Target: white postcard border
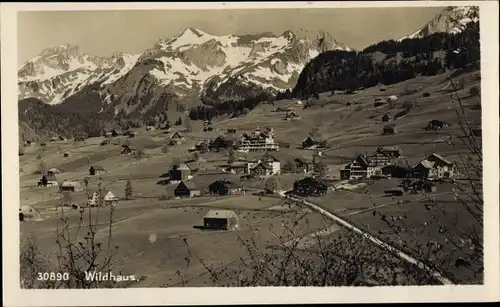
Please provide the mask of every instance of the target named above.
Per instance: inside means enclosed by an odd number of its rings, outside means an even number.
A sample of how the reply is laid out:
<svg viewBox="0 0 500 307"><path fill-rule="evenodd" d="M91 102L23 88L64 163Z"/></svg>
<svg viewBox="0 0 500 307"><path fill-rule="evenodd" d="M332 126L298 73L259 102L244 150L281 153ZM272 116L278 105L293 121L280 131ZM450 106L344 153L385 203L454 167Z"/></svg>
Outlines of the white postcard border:
<svg viewBox="0 0 500 307"><path fill-rule="evenodd" d="M194 304L205 305L273 303L380 302L423 302L494 301L500 299L498 292L500 271L499 238L499 137L498 53L498 1L419 1L347 2L294 2L194 3L40 3L1 3L1 22L2 122L2 201L4 306L73 306L96 305L155 305ZM157 288L97 290L21 290L19 286L19 224L17 215L19 198L19 160L17 152L18 143L17 84L17 11L58 10L94 10L213 9L312 8L453 6L480 6L481 48L481 83L483 137L485 210L484 217L485 284L476 286L408 286L361 288L351 287L322 288L306 287L272 288Z"/></svg>

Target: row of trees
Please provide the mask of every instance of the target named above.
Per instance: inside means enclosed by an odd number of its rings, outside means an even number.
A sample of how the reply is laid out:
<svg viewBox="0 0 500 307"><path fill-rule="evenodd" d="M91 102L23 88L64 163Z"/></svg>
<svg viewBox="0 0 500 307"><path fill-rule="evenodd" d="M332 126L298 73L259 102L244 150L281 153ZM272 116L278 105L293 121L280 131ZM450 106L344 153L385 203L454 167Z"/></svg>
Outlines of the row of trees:
<svg viewBox="0 0 500 307"><path fill-rule="evenodd" d="M267 102L273 100L274 96L269 93L263 92L253 97L240 100L228 100L218 104L206 105L200 105L191 109L189 113L189 117L193 120L211 120L217 116L228 114L235 116L245 115L246 114L253 109L262 102Z"/></svg>

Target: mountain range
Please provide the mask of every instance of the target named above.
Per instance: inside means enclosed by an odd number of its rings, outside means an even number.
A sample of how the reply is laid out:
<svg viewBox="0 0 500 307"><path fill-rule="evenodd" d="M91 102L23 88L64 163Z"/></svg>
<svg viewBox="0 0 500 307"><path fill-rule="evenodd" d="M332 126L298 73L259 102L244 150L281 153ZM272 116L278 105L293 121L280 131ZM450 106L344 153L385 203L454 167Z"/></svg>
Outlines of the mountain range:
<svg viewBox="0 0 500 307"><path fill-rule="evenodd" d="M131 106L137 105L150 93L156 98L166 93L182 98L186 97L194 98L206 91L212 93L210 97L203 95L208 99L220 99L213 94L224 97L230 96L228 85L237 79L239 84L246 87L256 87L271 91L292 87L305 63L319 54L321 48L329 50L340 49L349 51L349 48L339 43L328 34L315 41L299 38L289 30L279 36L268 33L248 35L235 35L215 36L193 28L187 28L179 35L166 39L162 39L141 54L116 53L110 58L92 56L82 52L77 45L67 44L46 49L38 56L24 64L18 72L19 82L19 100L33 96L50 105L63 103L69 98L89 86L98 84L103 101L127 112L133 111Z"/></svg>
<svg viewBox="0 0 500 307"><path fill-rule="evenodd" d="M188 28L174 37L160 39L152 46L140 54L115 53L110 57L99 57L86 54L77 45L67 44L45 49L36 57L25 63L18 71L18 98L20 102L26 101L25 106L20 107L20 120L27 118L42 105L52 106L58 111L81 111L92 114L106 114L106 117L138 117L147 118L165 112L172 113L176 116L191 108L201 105L213 106L251 99L258 99L264 94L274 95L282 90L294 88L305 66L318 55L327 51L354 51L337 41L328 33L318 31L316 39L301 38L289 30L279 35L268 33L241 35L213 35L194 28ZM464 25L479 18L477 7L448 7L417 31L398 40L402 41L409 38L422 38L437 32L459 33Z"/></svg>

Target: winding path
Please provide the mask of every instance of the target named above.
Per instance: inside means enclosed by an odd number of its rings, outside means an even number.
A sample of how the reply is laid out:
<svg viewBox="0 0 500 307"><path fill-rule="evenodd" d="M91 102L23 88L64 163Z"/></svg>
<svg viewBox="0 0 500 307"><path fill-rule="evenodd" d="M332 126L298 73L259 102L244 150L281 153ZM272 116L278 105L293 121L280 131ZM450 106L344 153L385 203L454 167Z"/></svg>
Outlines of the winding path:
<svg viewBox="0 0 500 307"><path fill-rule="evenodd" d="M360 229L338 216L329 212L314 204L305 200L289 196L287 196L283 191L278 194L284 198L289 199L293 201L298 202L314 210L336 222L340 225L350 230L362 235L378 246L393 253L402 259L410 263L415 265L419 268L424 270L444 285L453 285L453 282L447 278L437 271L429 267L422 262L416 259L402 251L379 239Z"/></svg>

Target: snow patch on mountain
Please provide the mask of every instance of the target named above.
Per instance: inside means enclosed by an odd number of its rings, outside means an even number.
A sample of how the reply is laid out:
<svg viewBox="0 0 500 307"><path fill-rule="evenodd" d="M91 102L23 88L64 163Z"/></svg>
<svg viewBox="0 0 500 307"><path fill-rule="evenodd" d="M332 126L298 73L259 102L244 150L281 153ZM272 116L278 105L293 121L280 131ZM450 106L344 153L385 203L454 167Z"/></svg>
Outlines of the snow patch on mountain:
<svg viewBox="0 0 500 307"><path fill-rule="evenodd" d="M98 83L104 103L122 107L159 99L167 92L173 93L178 97L197 95L202 95L205 90L215 91L220 87L227 87L231 84L239 84L249 87L255 86L273 91L293 87L300 72L308 61L318 55L320 51L337 49L346 50L350 49L334 40L330 35L321 41L321 46L315 41L297 37L293 32L287 31L280 35L269 33L242 35L214 35L189 27L177 36L162 39L139 55L118 53L109 58L94 57L81 52L77 46L70 44L49 48L23 66L19 71L19 98L36 97L49 104L57 104L90 86Z"/></svg>
<svg viewBox="0 0 500 307"><path fill-rule="evenodd" d="M452 6L446 8L423 27L412 33L397 40L400 41L407 39L420 38L439 32L445 32L453 34L460 33L468 23L479 21L479 8L474 6L464 6L450 7Z"/></svg>

